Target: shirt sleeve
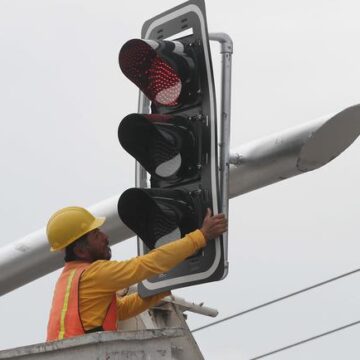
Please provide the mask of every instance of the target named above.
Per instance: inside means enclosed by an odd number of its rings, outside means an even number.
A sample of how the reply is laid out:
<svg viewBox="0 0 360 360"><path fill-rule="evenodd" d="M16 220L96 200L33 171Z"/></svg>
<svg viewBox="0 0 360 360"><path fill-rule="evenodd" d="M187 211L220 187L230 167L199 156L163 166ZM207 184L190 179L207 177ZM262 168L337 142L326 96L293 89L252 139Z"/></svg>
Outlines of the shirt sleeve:
<svg viewBox="0 0 360 360"><path fill-rule="evenodd" d="M152 306L157 304L162 298L171 294L170 291L162 292L162 293L145 298L140 297L137 292L130 295L125 296L121 298L117 298L118 320L125 320L135 316L141 313L146 310Z"/></svg>
<svg viewBox="0 0 360 360"><path fill-rule="evenodd" d="M85 270L82 276L82 284L86 283L86 287L96 287L98 291L113 292L128 287L154 275L166 272L173 268L198 250L206 245L205 239L200 229L188 234L183 238L162 246L149 252L148 254L125 261L114 261L100 260L93 263Z"/></svg>

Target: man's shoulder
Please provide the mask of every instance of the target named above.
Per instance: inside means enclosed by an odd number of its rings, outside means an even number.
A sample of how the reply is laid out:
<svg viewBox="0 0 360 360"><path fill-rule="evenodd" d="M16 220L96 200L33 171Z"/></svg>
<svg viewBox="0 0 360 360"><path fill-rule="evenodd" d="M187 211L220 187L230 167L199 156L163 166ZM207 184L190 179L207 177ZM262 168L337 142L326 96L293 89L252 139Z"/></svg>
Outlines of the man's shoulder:
<svg viewBox="0 0 360 360"><path fill-rule="evenodd" d="M85 272L90 272L104 270L109 270L118 266L120 262L119 261L111 260L97 260L93 262L85 269Z"/></svg>

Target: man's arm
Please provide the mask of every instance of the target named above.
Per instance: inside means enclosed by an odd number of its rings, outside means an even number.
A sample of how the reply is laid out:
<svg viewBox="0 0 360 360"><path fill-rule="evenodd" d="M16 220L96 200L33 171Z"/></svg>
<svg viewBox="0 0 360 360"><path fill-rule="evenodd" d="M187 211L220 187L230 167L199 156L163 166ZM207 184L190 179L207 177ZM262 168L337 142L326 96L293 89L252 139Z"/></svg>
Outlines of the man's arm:
<svg viewBox="0 0 360 360"><path fill-rule="evenodd" d="M106 291L115 291L119 289L128 287L154 275L166 272L176 266L184 260L206 245L207 241L217 237L227 230L227 222L223 214L212 216L209 209L202 224L201 229L188 234L184 238L172 242L153 250L147 254L125 261L96 261L82 274L82 283L86 282L89 287L95 286L100 287Z"/></svg>
<svg viewBox="0 0 360 360"><path fill-rule="evenodd" d="M200 230L188 234L183 238L162 246L149 252L148 254L124 261L112 261L102 260L94 262L84 271L81 281L84 287L94 287L101 288L105 291L116 291L119 289L128 287L156 274L166 272L173 268L186 258L190 256L195 252L206 245L205 239Z"/></svg>
<svg viewBox="0 0 360 360"><path fill-rule="evenodd" d="M160 302L161 299L171 294L169 290L156 295L145 298L140 297L137 292L130 295L125 296L121 298L117 298L118 316L118 320L125 320L137 315Z"/></svg>

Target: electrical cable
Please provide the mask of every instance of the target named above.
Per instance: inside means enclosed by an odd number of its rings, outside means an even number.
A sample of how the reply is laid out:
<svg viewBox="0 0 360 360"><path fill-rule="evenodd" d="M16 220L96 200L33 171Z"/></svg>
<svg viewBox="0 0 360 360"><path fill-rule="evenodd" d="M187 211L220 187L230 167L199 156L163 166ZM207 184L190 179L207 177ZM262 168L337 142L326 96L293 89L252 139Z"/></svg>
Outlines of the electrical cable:
<svg viewBox="0 0 360 360"><path fill-rule="evenodd" d="M314 340L334 333L356 325L360 324L360 320L348 324L340 327L323 333L317 335L297 342L272 351L255 357L250 359L251 360L257 360L271 355L303 344Z"/></svg>
<svg viewBox="0 0 360 360"><path fill-rule="evenodd" d="M314 289L327 284L356 273L360 272L360 268L354 270L340 275L321 282L308 287L302 289L288 294L272 300L256 306L240 312L224 318L219 320L197 328L190 331L193 333L215 325L246 314L265 307L281 301L300 294Z"/></svg>

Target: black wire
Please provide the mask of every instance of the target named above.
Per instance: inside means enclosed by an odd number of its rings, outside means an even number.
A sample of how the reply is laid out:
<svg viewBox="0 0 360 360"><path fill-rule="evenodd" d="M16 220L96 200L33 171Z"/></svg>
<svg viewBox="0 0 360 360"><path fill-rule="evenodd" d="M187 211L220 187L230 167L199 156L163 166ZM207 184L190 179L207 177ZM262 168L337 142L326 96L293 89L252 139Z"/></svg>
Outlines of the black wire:
<svg viewBox="0 0 360 360"><path fill-rule="evenodd" d="M317 335L300 341L292 344L272 351L250 359L251 360L255 360L263 358L268 356L294 347L314 340L319 338L345 329L355 325L360 324L360 320L354 322L340 327Z"/></svg>
<svg viewBox="0 0 360 360"><path fill-rule="evenodd" d="M190 331L193 333L218 324L239 316L246 314L259 309L281 301L294 296L308 291L316 288L345 277L351 275L360 271L360 268L354 270L335 277L319 283L313 285L291 293L286 295L267 302L240 312L216 321L192 330Z"/></svg>

